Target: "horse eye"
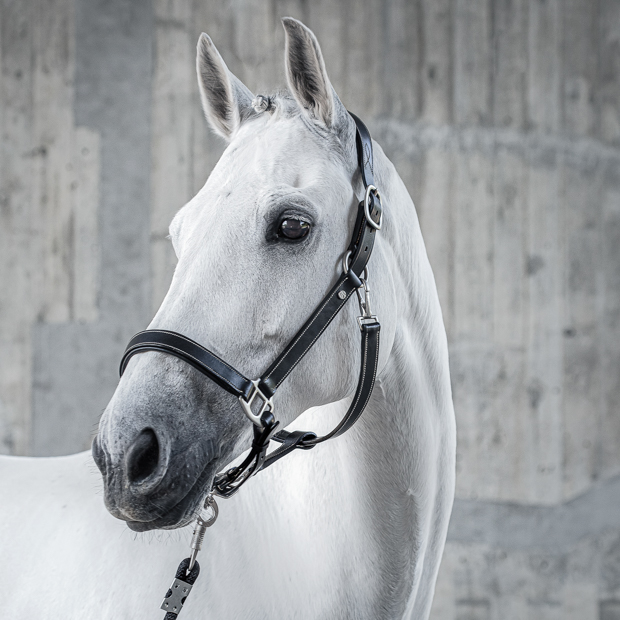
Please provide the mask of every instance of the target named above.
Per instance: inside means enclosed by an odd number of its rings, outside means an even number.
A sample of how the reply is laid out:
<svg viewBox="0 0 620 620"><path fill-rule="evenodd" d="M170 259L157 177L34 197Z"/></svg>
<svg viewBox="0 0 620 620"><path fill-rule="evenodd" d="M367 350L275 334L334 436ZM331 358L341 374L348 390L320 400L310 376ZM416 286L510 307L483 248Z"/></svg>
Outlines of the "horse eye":
<svg viewBox="0 0 620 620"><path fill-rule="evenodd" d="M297 219L286 219L282 221L278 230L278 236L293 240L299 240L306 236L310 231L310 223Z"/></svg>

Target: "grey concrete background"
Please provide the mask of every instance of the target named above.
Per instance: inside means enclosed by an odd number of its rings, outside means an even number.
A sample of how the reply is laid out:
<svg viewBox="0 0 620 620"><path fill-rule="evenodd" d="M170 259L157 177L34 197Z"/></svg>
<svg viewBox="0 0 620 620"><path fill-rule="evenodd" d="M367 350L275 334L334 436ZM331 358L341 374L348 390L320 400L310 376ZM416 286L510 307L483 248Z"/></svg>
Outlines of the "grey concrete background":
<svg viewBox="0 0 620 620"><path fill-rule="evenodd" d="M457 497L432 617L448 620L529 619L620 620L620 0L236 0L228 3L187 0L1 0L0 17L0 452L11 454L62 454L86 448L101 412L115 387L118 358L128 337L145 325L166 291L175 260L165 234L171 217L203 183L223 148L202 121L193 68L195 43L201 30L209 32L231 69L257 94L284 85L282 15L297 16L314 29L322 45L330 77L345 104L364 118L398 169L416 203L441 298L449 339L458 435Z"/></svg>

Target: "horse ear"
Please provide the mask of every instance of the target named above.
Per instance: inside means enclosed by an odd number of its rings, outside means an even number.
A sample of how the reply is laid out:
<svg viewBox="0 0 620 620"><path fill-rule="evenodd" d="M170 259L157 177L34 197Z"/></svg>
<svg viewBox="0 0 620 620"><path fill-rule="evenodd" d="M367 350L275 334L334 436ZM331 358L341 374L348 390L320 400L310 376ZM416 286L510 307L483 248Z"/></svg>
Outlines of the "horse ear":
<svg viewBox="0 0 620 620"><path fill-rule="evenodd" d="M301 107L308 111L311 116L323 122L327 127L337 129L344 121L348 126L348 114L333 88L327 75L323 58L319 44L313 32L295 18L286 17L281 20L285 29L286 41L285 59L287 78L289 88Z"/></svg>
<svg viewBox="0 0 620 620"><path fill-rule="evenodd" d="M198 40L196 66L200 95L205 116L214 131L228 141L238 128L243 120L253 114L252 102L254 94L237 78L231 73L208 35L203 32Z"/></svg>

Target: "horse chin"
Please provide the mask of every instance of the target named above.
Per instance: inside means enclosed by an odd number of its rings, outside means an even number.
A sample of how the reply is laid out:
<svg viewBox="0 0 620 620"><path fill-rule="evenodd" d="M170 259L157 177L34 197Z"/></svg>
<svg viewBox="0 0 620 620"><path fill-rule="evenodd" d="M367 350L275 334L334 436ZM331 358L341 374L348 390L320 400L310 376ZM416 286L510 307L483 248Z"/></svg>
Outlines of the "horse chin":
<svg viewBox="0 0 620 620"><path fill-rule="evenodd" d="M184 527L190 524L194 520L195 514L193 511L179 520L175 521L174 517L168 515L150 522L131 521L127 521L127 525L129 529L135 532L145 532L158 529L165 530L171 530Z"/></svg>
<svg viewBox="0 0 620 620"><path fill-rule="evenodd" d="M187 526L196 518L200 511L207 492L211 487L219 459L215 458L207 464L187 494L164 514L151 521L136 521L122 516L130 530L137 532L144 532L157 529L170 530Z"/></svg>

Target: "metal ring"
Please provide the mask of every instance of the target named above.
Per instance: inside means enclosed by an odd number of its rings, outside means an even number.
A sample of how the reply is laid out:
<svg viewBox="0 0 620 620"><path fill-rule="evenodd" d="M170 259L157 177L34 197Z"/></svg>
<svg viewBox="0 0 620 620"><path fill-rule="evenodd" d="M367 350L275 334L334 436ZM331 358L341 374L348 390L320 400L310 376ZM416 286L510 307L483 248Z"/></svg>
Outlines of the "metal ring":
<svg viewBox="0 0 620 620"><path fill-rule="evenodd" d="M350 258L352 254L352 250L348 250L343 257L342 265L343 267L343 271L345 274L348 273L350 265L349 264ZM366 280L368 279L368 270L367 266L365 266L363 274L364 274L363 279Z"/></svg>
<svg viewBox="0 0 620 620"><path fill-rule="evenodd" d="M377 230L381 230L383 213L380 213L379 223L377 223L371 218L369 210L370 194L373 193L381 201L381 196L377 188L373 185L367 185L364 200L364 211L366 220L369 225Z"/></svg>
<svg viewBox="0 0 620 620"><path fill-rule="evenodd" d="M219 512L219 508L217 503L210 493L205 500L201 514L199 517L202 521L205 527L210 527L214 524L218 517ZM203 518L203 513L207 513L206 519L204 516Z"/></svg>
<svg viewBox="0 0 620 620"><path fill-rule="evenodd" d="M352 253L351 249L344 254L342 261L343 271L344 273L348 273L349 269L349 261L352 254Z"/></svg>

